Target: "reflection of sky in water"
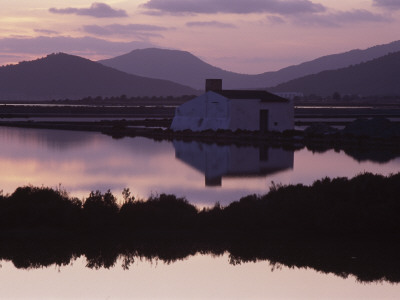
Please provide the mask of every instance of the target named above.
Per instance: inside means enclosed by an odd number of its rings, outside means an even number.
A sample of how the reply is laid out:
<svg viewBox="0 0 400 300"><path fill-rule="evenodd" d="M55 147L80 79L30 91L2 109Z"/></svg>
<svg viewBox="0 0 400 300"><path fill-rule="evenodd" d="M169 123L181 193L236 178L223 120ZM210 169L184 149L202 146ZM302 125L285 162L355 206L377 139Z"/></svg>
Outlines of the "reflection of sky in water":
<svg viewBox="0 0 400 300"><path fill-rule="evenodd" d="M178 261L168 265L162 262L152 262L137 260L127 271L123 271L120 264L111 269L94 270L85 268L86 260L79 257L72 266L54 267L27 270L16 270L10 262L3 262L0 271L0 287L2 299L107 299L397 299L400 292L400 286L383 282L368 284L359 283L351 276L345 280L336 276L319 273L311 269L302 269L282 267L271 271L272 267L266 261L255 263L249 263L233 266L228 263L228 254L220 257L212 257L208 255L196 255L182 261Z"/></svg>
<svg viewBox="0 0 400 300"><path fill-rule="evenodd" d="M295 153L293 167L283 171L257 177L222 177L221 186L205 187L204 164L193 163L188 157L194 153L185 153L185 160L175 158L176 150L171 142L155 142L144 138L127 138L118 140L96 133L6 128L0 128L0 189L12 193L16 187L28 184L56 187L60 182L72 195L80 197L87 196L90 190L99 189L103 191L109 188L116 194L120 194L124 187L130 187L135 195L146 197L152 193L165 192L185 196L192 202L199 205L212 205L217 201L226 204L247 194L267 192L271 182L288 184L302 182L308 184L324 176L352 176L364 171L386 174L399 171L400 159L396 159L386 164L367 162L360 163L345 154L328 151L322 154L314 154L306 149ZM214 257L207 255L196 255L169 265L156 261L150 262L137 259L128 271L123 271L119 263L115 268L95 270L85 268L86 260L80 257L69 266L24 270L18 270L10 262L0 261L0 298L52 299L56 298L77 299L255 299L397 299L400 292L400 286L384 283L360 284L352 276L346 279L319 273L313 270L280 268L272 272L268 262L247 263L235 266L230 265L228 256ZM242 159L242 153L225 148L226 156L221 158L231 172L230 164L234 155ZM256 163L245 167L250 173L257 167ZM194 157L202 155L204 162L204 154L196 152Z"/></svg>
<svg viewBox="0 0 400 300"><path fill-rule="evenodd" d="M399 158L384 164L369 162L360 163L343 153L338 153L332 150L321 154L316 154L304 149L294 153L294 167L268 175L268 172L256 177L231 177L222 176L221 186L205 187L205 174L196 161L196 169L187 158L187 153L185 160L175 158L176 150L171 142L157 142L143 138L127 138L116 140L99 133L8 128L0 128L0 164L2 171L0 178L0 189L7 193L13 192L16 187L29 184L55 187L61 184L71 195L80 197L87 196L90 191L98 189L104 191L110 188L118 197L124 187L129 187L134 195L145 198L152 193L173 193L179 196L184 196L190 201L200 206L213 204L218 201L222 204L226 204L245 195L254 193L259 194L266 193L272 181L285 184L301 182L307 184L325 176L352 176L365 171L386 174L397 172L400 166ZM242 154L228 149L227 165L232 164L233 157L243 158ZM201 154L195 153L195 157ZM226 167L232 172L232 168Z"/></svg>

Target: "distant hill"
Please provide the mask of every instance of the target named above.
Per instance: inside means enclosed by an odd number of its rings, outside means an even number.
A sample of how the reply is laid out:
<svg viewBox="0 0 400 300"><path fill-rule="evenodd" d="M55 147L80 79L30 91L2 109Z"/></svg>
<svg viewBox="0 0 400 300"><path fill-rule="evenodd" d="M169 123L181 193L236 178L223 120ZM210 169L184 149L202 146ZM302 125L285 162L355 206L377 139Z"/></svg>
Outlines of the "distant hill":
<svg viewBox="0 0 400 300"><path fill-rule="evenodd" d="M391 52L395 52L400 51L400 41L396 41L389 44L381 45L372 47L365 50L353 50L348 52L326 56L307 62L298 65L292 66L273 72L267 72L256 75L248 75L231 72L218 68L206 63L190 53L185 51L160 49L154 48L135 50L127 54L113 58L99 61L100 63L128 73L152 78L165 79L189 86L196 89L204 89L204 83L206 78L219 78L223 79L223 85L224 89L255 88L270 87L297 78L327 70L332 70L341 68L367 61L383 56Z"/></svg>
<svg viewBox="0 0 400 300"><path fill-rule="evenodd" d="M265 86L270 87L294 79L308 75L315 74L328 70L334 70L339 69L369 61L383 56L390 53L400 51L400 41L396 41L388 44L374 46L363 50L357 49L342 53L324 56L308 62L293 66L288 67L275 72L265 73L263 74L270 74L271 77Z"/></svg>
<svg viewBox="0 0 400 300"><path fill-rule="evenodd" d="M156 48L150 48L135 50L127 54L113 58L99 61L101 63L105 65L131 74L135 74L152 78L166 79L186 85L196 89L204 89L205 85L205 79L210 78L223 78L223 88L228 89L248 87L262 87L266 85L264 80L257 81L259 77L252 75L247 75L226 71L206 63L190 53L185 51L160 49Z"/></svg>
<svg viewBox="0 0 400 300"><path fill-rule="evenodd" d="M16 65L11 65L0 67L0 99L7 100L30 100L61 99L65 98L76 99L89 96L119 96L124 94L128 96L172 96L196 94L196 90L179 84L164 80L152 79L129 74L122 72L92 61L76 56L60 53L48 55L47 57L27 62L22 62Z"/></svg>
<svg viewBox="0 0 400 300"><path fill-rule="evenodd" d="M316 74L307 76L281 84L269 89L269 91L276 92L283 92L292 91L301 92L305 94L315 94L323 96L327 96L331 95L335 92L342 94L358 94L366 96L381 95L400 95L400 52L395 52L367 62L336 70L326 71Z"/></svg>

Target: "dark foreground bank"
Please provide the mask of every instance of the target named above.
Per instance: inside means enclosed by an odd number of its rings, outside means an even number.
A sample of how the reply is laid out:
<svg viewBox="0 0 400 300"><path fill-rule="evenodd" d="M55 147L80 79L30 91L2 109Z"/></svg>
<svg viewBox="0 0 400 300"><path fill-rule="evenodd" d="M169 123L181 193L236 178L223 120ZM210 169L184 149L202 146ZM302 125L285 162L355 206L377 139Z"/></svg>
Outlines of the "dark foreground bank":
<svg viewBox="0 0 400 300"><path fill-rule="evenodd" d="M386 177L367 173L351 178L324 179L317 181L311 186L297 185L283 186L275 185L267 195L250 195L225 207L216 206L200 210L184 199L164 194L152 196L145 201L133 199L128 189L123 191L124 204L119 205L111 192L93 192L83 201L69 196L65 191L42 187L23 187L16 189L13 194L0 196L0 260L12 261L17 268L35 268L52 265L67 265L82 255L86 256L88 268L109 268L120 262L123 268L129 268L136 259L159 260L170 263L198 253L214 255L229 253L230 264L268 260L272 267L283 265L290 267L311 267L318 271L344 277L353 275L363 282L378 281L400 282L400 198L400 173Z"/></svg>
<svg viewBox="0 0 400 300"><path fill-rule="evenodd" d="M273 185L267 195L249 195L225 207L220 207L217 203L214 207L200 210L183 198L164 194L153 196L146 200L135 200L127 189L123 191L124 204L118 205L114 195L109 191L104 194L98 191L92 193L83 201L69 196L65 191L43 187L35 187L29 186L17 188L11 195L0 195L0 232L49 229L54 231L101 235L111 232L116 235L143 232L171 232L194 235L201 232L223 232L227 234L245 233L249 235L270 234L291 234L312 236L327 235L347 236L358 235L372 236L393 235L400 233L400 173L386 177L365 173L350 179L345 178L325 179L315 181L311 187L300 184L285 186Z"/></svg>

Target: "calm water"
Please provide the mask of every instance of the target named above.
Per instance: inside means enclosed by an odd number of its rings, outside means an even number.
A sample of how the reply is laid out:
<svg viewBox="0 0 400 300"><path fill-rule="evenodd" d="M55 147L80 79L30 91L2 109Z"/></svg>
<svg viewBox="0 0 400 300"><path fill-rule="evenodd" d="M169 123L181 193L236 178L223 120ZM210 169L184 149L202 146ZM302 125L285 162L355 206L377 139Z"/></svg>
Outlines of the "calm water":
<svg viewBox="0 0 400 300"><path fill-rule="evenodd" d="M224 205L252 193L262 194L267 192L272 183L310 183L325 176L352 176L365 171L387 175L400 170L400 159L389 153L354 153L350 155L332 150L316 153L303 149L295 152L282 149L207 145L197 143L169 142L157 142L143 138L126 138L118 140L96 133L6 128L0 128L0 165L2 169L0 176L0 188L5 193L12 193L18 186L29 185L57 187L60 183L72 196L85 197L92 190L110 190L119 196L123 188L129 187L136 197L146 198L153 193L173 193L179 196L185 196L190 202L200 206L212 206L216 201ZM117 264L115 268L95 270L86 268L86 259L79 258L68 266L25 270L15 268L11 261L2 261L0 271L0 298L66 298L119 299L123 298L180 299L341 299L397 299L400 295L400 285L384 283L359 284L353 276L346 279L330 274L323 274L311 269L302 269L282 267L272 271L268 262L247 263L236 266L230 265L227 253L218 257L197 254L170 264L156 261L136 260L129 270L124 270ZM18 288L22 282L25 288Z"/></svg>
<svg viewBox="0 0 400 300"><path fill-rule="evenodd" d="M0 163L3 171L0 176L0 188L5 193L12 193L18 186L29 185L56 187L60 184L73 196L81 198L87 196L91 190L105 191L109 188L115 195L120 195L123 188L129 187L133 194L141 198L146 198L153 193L173 193L179 196L185 196L190 202L200 206L212 206L218 201L223 205L249 194L262 194L268 192L271 182L286 184L293 183L302 183L309 184L316 180L326 176L353 176L365 171L387 175L400 170L400 158L383 158L385 163L374 162L368 157L361 162L343 152L327 151L323 153L314 153L305 149L294 152L280 149L226 146L220 147L196 143L170 142L158 142L143 138L127 138L116 140L99 133L9 128L0 129ZM383 160L378 153L377 158Z"/></svg>
<svg viewBox="0 0 400 300"><path fill-rule="evenodd" d="M95 270L86 268L84 259L79 259L69 266L34 269L28 271L15 269L11 263L3 263L0 272L0 298L25 299L177 299L398 299L400 292L400 286L386 283L376 283L366 284L358 283L352 276L346 279L330 275L322 274L310 269L293 269L282 267L273 270L268 262L249 263L233 266L229 264L227 255L212 257L205 255L195 255L188 259L170 264L159 262L137 261L131 269L124 271L118 266L110 269Z"/></svg>

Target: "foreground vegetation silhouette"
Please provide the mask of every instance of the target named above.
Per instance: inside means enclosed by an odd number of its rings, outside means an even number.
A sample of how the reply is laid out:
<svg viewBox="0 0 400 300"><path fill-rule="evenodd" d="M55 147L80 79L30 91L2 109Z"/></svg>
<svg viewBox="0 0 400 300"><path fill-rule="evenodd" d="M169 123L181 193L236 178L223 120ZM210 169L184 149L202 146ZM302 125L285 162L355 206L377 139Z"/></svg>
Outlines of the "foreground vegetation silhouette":
<svg viewBox="0 0 400 300"><path fill-rule="evenodd" d="M136 200L126 188L123 192L124 204L118 205L116 197L109 191L105 193L95 191L82 201L69 195L61 189L28 186L18 188L10 195L0 195L0 259L13 261L16 266L22 268L32 268L54 264L64 265L85 254L90 268L113 267L120 257L123 261L123 267L127 269L136 258L158 259L169 263L197 253L220 255L228 251L230 255L230 263L235 264L251 261L269 260L272 265L285 265L291 267L311 267L323 272L330 272L343 277L353 274L361 281L387 280L393 282L400 282L400 217L400 173L385 177L366 172L351 179L341 178L318 180L308 187L301 184L284 186L273 184L268 195L249 195L223 208L217 204L213 208L198 209L183 198L164 194L153 196L146 200Z"/></svg>
<svg viewBox="0 0 400 300"><path fill-rule="evenodd" d="M116 198L109 190L103 194L99 191L91 192L87 198L82 200L69 196L67 192L61 189L27 186L18 188L10 195L0 195L0 230L20 229L33 230L38 229L67 230L75 234L88 232L99 235L110 232L123 232L124 234L145 231L160 231L199 232L222 231L228 233L246 232L246 234L271 233L292 233L310 235L328 234L333 235L348 236L356 234L381 235L396 234L400 232L400 221L398 217L400 212L400 172L386 177L365 172L353 178L326 178L315 181L310 187L302 184L283 186L272 183L269 193L262 195L249 195L224 207L217 204L213 207L200 210L183 198L165 194L153 195L146 200L136 200L127 188L123 192L123 204L119 205Z"/></svg>

